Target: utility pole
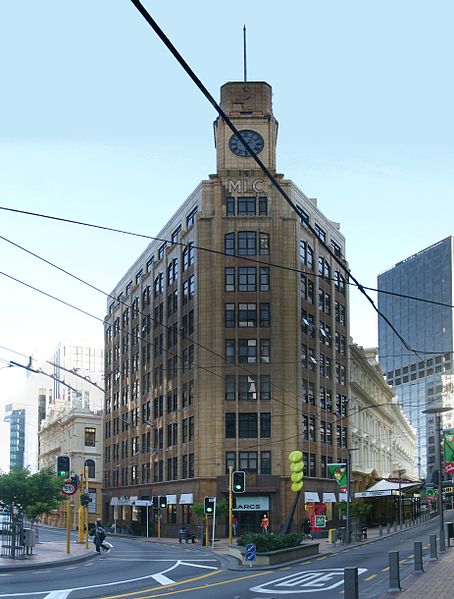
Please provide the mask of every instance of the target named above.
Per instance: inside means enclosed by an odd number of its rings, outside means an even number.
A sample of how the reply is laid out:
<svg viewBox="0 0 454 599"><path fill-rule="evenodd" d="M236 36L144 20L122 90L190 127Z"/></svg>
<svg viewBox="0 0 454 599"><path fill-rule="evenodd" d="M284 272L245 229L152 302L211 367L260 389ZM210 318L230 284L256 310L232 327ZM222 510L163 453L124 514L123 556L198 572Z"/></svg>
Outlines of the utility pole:
<svg viewBox="0 0 454 599"><path fill-rule="evenodd" d="M228 486L229 490L229 514L228 519L229 517L229 545L233 544L233 529L232 525L233 503L232 480L233 467L229 466L228 480L229 480Z"/></svg>

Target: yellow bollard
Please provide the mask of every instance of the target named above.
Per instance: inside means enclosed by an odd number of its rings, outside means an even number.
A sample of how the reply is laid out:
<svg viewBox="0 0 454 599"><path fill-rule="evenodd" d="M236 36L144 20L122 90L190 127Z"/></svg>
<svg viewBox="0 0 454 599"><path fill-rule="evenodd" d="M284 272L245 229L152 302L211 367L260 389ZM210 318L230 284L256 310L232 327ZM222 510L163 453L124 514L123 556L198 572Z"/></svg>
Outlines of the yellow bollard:
<svg viewBox="0 0 454 599"><path fill-rule="evenodd" d="M84 541L84 509L82 505L80 505L78 509L78 543L82 544Z"/></svg>
<svg viewBox="0 0 454 599"><path fill-rule="evenodd" d="M70 542L71 520L71 504L69 496L67 500L66 519L66 552L69 556L70 552Z"/></svg>

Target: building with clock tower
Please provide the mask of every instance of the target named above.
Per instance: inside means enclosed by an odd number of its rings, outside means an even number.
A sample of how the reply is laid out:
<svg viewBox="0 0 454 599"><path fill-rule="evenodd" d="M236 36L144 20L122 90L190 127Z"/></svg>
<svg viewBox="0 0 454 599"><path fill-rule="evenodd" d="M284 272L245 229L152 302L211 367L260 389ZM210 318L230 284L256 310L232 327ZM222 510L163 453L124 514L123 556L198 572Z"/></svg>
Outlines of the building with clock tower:
<svg viewBox="0 0 454 599"><path fill-rule="evenodd" d="M173 535L181 525L197 524L191 507L206 497L228 498L228 468L246 472L246 491L233 499L240 530L259 530L263 513L269 515L271 531L279 531L293 502L288 456L294 449L302 450L304 463L304 490L296 515L295 525L300 527L304 514L325 509L329 519L336 515L332 500L339 500L336 483L328 478L327 463L344 462L347 454L348 296L344 263L345 242L337 223L330 221L296 185L276 172L277 121L272 112L272 88L265 82L230 82L221 87L221 108L298 208L294 212L221 117L214 122L217 170L195 189L162 230L122 278L111 294L105 328L106 370L104 508L106 522L135 522L135 528L145 527L146 510L139 504L153 496L167 496L167 507L162 518L162 535ZM156 514L150 509L150 526L155 526Z"/></svg>

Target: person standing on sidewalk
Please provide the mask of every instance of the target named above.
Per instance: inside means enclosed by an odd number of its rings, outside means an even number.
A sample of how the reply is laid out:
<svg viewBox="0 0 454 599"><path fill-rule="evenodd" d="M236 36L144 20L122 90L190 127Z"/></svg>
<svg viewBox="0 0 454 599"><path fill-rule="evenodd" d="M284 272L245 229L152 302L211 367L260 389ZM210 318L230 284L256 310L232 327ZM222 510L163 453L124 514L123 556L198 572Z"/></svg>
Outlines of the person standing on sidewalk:
<svg viewBox="0 0 454 599"><path fill-rule="evenodd" d="M262 530L264 533L268 533L269 521L267 514L264 514L261 520L261 526Z"/></svg>
<svg viewBox="0 0 454 599"><path fill-rule="evenodd" d="M101 519L97 519L94 532L94 543L96 548L96 552L100 553L101 547L105 551L110 551L110 545L105 544L104 541L106 537L106 532L104 527L103 527Z"/></svg>

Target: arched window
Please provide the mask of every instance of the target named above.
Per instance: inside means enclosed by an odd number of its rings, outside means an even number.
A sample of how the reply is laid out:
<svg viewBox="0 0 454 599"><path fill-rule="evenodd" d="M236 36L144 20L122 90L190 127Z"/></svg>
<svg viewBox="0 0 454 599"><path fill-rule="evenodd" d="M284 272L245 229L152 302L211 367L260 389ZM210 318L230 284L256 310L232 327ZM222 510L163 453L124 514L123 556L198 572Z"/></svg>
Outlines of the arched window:
<svg viewBox="0 0 454 599"><path fill-rule="evenodd" d="M94 479L95 477L95 461L91 459L87 459L85 462L85 466L88 467L88 478Z"/></svg>

